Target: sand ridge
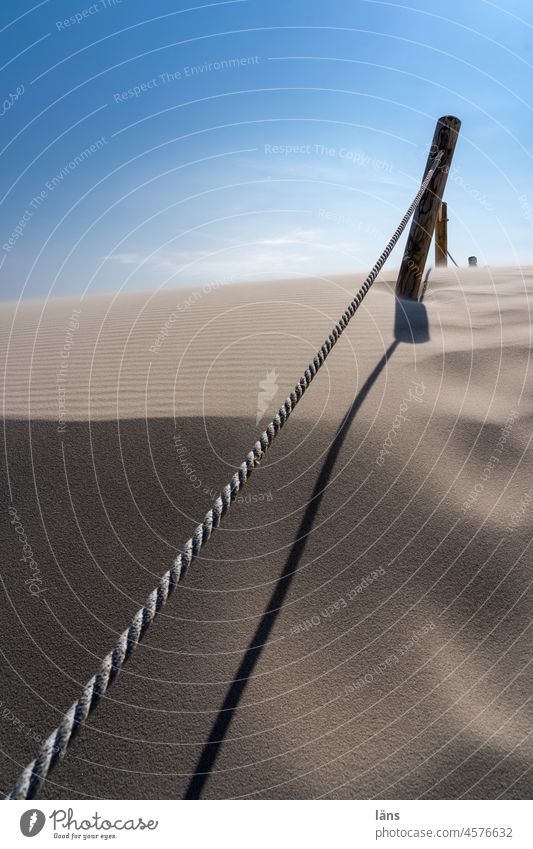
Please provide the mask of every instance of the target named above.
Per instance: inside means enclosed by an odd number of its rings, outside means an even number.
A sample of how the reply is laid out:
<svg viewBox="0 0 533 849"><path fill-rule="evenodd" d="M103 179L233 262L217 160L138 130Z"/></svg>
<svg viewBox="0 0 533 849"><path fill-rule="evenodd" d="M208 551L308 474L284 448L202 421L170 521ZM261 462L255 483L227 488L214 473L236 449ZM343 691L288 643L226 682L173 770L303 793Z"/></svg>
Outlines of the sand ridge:
<svg viewBox="0 0 533 849"><path fill-rule="evenodd" d="M424 305L401 306L393 299L393 273L383 273L265 461L190 575L42 790L46 798L257 797L315 798L528 797L531 756L530 658L531 458L532 412L530 386L532 268L433 271ZM338 318L358 285L358 278L300 279L145 293L93 296L1 305L6 501L15 507L42 578L38 594L28 591L28 569L7 511L2 530L5 556L2 672L5 680L2 787L6 793L21 767L36 754L35 736L49 732L208 507Z"/></svg>

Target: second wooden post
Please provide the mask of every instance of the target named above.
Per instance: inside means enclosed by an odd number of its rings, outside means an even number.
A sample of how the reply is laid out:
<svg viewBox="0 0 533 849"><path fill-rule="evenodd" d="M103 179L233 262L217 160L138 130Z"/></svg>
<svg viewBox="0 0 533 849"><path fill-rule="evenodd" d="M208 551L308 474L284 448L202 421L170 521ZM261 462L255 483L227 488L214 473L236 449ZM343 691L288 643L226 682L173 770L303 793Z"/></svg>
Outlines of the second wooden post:
<svg viewBox="0 0 533 849"><path fill-rule="evenodd" d="M396 286L396 296L405 298L418 299L421 288L423 274L441 203L461 124L460 120L453 116L445 116L438 120L424 173L425 178L438 151L443 150L441 162L430 183L423 195L415 212L408 237Z"/></svg>

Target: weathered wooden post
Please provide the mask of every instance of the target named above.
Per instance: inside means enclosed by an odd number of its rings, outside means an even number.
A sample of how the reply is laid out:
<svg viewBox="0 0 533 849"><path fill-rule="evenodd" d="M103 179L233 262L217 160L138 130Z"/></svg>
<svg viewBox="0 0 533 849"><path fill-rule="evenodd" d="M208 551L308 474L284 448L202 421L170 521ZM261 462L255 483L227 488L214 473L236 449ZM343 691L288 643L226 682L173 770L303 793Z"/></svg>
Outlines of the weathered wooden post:
<svg viewBox="0 0 533 849"><path fill-rule="evenodd" d="M443 155L440 164L423 195L415 212L408 237L396 285L396 296L406 298L417 299L422 285L422 277L435 227L438 213L451 164L461 124L460 120L453 116L444 116L438 120L424 172L425 177L438 151L442 149Z"/></svg>
<svg viewBox="0 0 533 849"><path fill-rule="evenodd" d="M436 267L447 267L447 256L448 252L447 241L447 224L448 220L447 213L447 203L443 201L440 205L435 228L435 263Z"/></svg>

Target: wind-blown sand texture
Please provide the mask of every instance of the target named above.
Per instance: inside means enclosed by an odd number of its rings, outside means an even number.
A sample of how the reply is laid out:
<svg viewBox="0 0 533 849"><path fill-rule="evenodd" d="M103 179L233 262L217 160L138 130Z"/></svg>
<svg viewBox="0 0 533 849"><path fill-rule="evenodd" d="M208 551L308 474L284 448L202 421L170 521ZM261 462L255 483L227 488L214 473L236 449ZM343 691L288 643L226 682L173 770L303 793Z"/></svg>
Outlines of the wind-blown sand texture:
<svg viewBox="0 0 533 849"><path fill-rule="evenodd" d="M533 536L531 345L533 269L433 271L424 305L394 302L394 273L384 272L235 506L44 786L43 798L458 798L526 798L531 794L531 544ZM5 507L2 529L1 706L2 791L7 792L111 646L299 377L358 286L358 278L318 278L168 291L5 304L0 309L4 385Z"/></svg>

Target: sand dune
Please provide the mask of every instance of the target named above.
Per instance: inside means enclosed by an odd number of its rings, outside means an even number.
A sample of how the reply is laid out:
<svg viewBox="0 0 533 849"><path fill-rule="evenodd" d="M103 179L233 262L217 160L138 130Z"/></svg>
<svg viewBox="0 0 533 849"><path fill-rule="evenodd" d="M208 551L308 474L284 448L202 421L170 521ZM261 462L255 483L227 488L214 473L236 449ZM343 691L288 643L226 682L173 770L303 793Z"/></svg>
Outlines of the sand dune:
<svg viewBox="0 0 533 849"><path fill-rule="evenodd" d="M44 798L318 798L527 798L531 792L531 543L533 536L531 353L533 269L433 271L424 305L395 302L393 272L381 276L247 489L43 788ZM5 497L24 532L24 543L7 508L2 526L3 564L1 774L5 794L59 719L162 573L295 382L358 286L355 278L316 278L33 302L0 305L3 374Z"/></svg>

